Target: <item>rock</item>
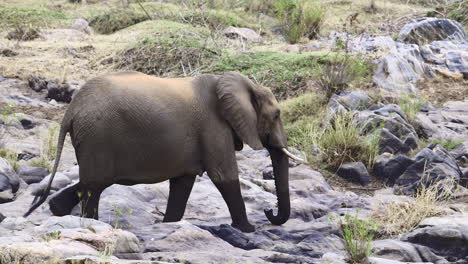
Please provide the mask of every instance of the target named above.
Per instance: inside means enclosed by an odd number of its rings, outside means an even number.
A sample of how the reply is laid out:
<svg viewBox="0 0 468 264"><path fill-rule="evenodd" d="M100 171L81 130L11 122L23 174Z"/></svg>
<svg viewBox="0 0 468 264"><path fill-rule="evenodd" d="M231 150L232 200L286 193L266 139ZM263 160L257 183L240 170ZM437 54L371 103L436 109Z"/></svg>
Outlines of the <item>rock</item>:
<svg viewBox="0 0 468 264"><path fill-rule="evenodd" d="M371 264L406 264L409 262L404 262L393 260L382 258L373 257L369 257L368 259L368 263ZM411 262L411 264L430 264L432 263L426 262Z"/></svg>
<svg viewBox="0 0 468 264"><path fill-rule="evenodd" d="M6 217L0 213L0 224Z"/></svg>
<svg viewBox="0 0 468 264"><path fill-rule="evenodd" d="M45 32L41 34L41 37L49 41L61 42L66 41L86 41L90 39L89 35L78 30L72 29L50 29Z"/></svg>
<svg viewBox="0 0 468 264"><path fill-rule="evenodd" d="M338 95L334 94L330 99L329 105L332 109L336 109L340 106L344 107L347 111L354 110L362 110L367 109L370 105L370 98L365 92L358 90L351 91L344 91Z"/></svg>
<svg viewBox="0 0 468 264"><path fill-rule="evenodd" d="M453 216L439 217L425 220L419 225L420 227L403 236L403 240L430 248L438 255L444 257L451 262L454 262L458 260L464 260L467 255L468 257L468 214L459 214Z"/></svg>
<svg viewBox="0 0 468 264"><path fill-rule="evenodd" d="M274 180L273 167L271 166L269 166L265 168L262 173L264 181L265 180Z"/></svg>
<svg viewBox="0 0 468 264"><path fill-rule="evenodd" d="M417 94L416 81L425 76L433 76L432 71L430 67L424 63L423 59L420 53L419 46L415 45L397 43L397 50L391 52L387 55L379 59L377 63L377 69L373 76L373 80L388 96L393 97L402 93Z"/></svg>
<svg viewBox="0 0 468 264"><path fill-rule="evenodd" d="M63 173L57 172L52 183L51 188L51 193L58 190L63 188L72 183L72 181L65 175ZM38 184L31 185L32 189L31 193L34 195L42 195L42 194L48 186L51 175L50 174L44 178L41 182L37 183Z"/></svg>
<svg viewBox="0 0 468 264"><path fill-rule="evenodd" d="M388 153L384 153L376 158L376 161L374 167L374 171L377 176L387 185L392 186L395 184L396 179L405 172L408 167L414 163L414 160L411 159L404 155L399 154L394 156Z"/></svg>
<svg viewBox="0 0 468 264"><path fill-rule="evenodd" d="M423 246L411 244L411 243L395 240L385 239L387 240L380 240L372 242L372 246L374 254L372 255L382 258L403 262L423 262L438 263L442 264L448 262L443 258L438 256L431 252L429 248Z"/></svg>
<svg viewBox="0 0 468 264"><path fill-rule="evenodd" d="M379 153L390 152L388 153L396 154L400 153L405 154L418 146L417 141L417 135L415 130L407 121L401 109L396 105L390 104L388 105L378 106L378 108L372 108L372 110L367 110L358 112L355 117L357 121L365 131L371 132L376 129L380 129Z"/></svg>
<svg viewBox="0 0 468 264"><path fill-rule="evenodd" d="M468 164L468 140L466 141L465 141L456 146L450 153L459 163L462 167L463 165L461 164Z"/></svg>
<svg viewBox="0 0 468 264"><path fill-rule="evenodd" d="M235 27L231 26L227 28L222 32L226 37L234 39L239 39L250 41L257 42L262 40L262 37L257 33L253 30L248 28Z"/></svg>
<svg viewBox="0 0 468 264"><path fill-rule="evenodd" d="M9 190L13 193L17 192L19 188L20 182L19 178L13 168L7 160L0 157L0 191L5 191Z"/></svg>
<svg viewBox="0 0 468 264"><path fill-rule="evenodd" d="M19 177L25 181L28 184L41 182L44 178L46 176L49 174L49 170L46 168L38 167L34 167L23 165L18 168L18 173Z"/></svg>
<svg viewBox="0 0 468 264"><path fill-rule="evenodd" d="M339 255L335 253L330 252L326 252L322 257L321 256L320 263L325 264L345 264L347 263L345 258L343 255Z"/></svg>
<svg viewBox="0 0 468 264"><path fill-rule="evenodd" d="M414 194L417 188L422 184L427 187L439 181L446 180L451 180L458 182L462 175L461 171L457 164L456 160L442 147L436 144L431 144L419 152L414 158L414 163L409 166L401 176L399 176L395 183L400 186L399 190L406 194Z"/></svg>
<svg viewBox="0 0 468 264"><path fill-rule="evenodd" d="M373 37L367 34L363 34L350 40L347 47L348 51L352 52L365 53L385 53L396 50L396 42L389 36L379 36Z"/></svg>
<svg viewBox="0 0 468 264"><path fill-rule="evenodd" d="M398 41L413 44L422 45L438 40L444 40L448 39L463 42L465 41L465 34L464 29L462 25L456 21L448 19L443 19L426 17L416 19L409 23L404 26L401 30L398 37Z"/></svg>
<svg viewBox="0 0 468 264"><path fill-rule="evenodd" d="M365 165L361 162L350 162L352 163L348 163L342 164L336 173L341 177L349 181L355 182L360 184L364 186L368 185L370 182L370 176Z"/></svg>
<svg viewBox="0 0 468 264"><path fill-rule="evenodd" d="M80 31L86 33L86 34L90 34L92 30L91 29L88 23L85 19L81 18L79 18L75 20L71 27L72 29Z"/></svg>

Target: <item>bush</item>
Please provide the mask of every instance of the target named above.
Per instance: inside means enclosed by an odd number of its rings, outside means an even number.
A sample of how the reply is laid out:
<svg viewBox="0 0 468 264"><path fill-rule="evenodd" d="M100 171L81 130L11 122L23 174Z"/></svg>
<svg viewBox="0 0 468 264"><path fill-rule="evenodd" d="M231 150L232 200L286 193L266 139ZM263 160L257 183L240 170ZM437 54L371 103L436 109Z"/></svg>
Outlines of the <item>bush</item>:
<svg viewBox="0 0 468 264"><path fill-rule="evenodd" d="M130 9L114 9L104 13L96 16L90 19L90 24L98 33L105 34L110 34L122 29L149 19L147 15L142 12L138 12L134 10Z"/></svg>
<svg viewBox="0 0 468 264"><path fill-rule="evenodd" d="M207 72L215 72L238 71L250 77L263 85L270 87L275 95L278 99L284 99L305 93L309 88L307 83L313 76L319 64L323 63L329 58L325 56L307 53L302 54L277 52L254 52L248 53L225 54L221 59L214 62L207 70Z"/></svg>
<svg viewBox="0 0 468 264"><path fill-rule="evenodd" d="M121 69L138 71L153 75L174 77L179 76L191 76L196 74L206 67L215 59L220 56L220 51L208 43L200 38L187 36L179 36L176 38L163 37L155 38L147 38L137 44L126 49L117 57L116 68Z"/></svg>
<svg viewBox="0 0 468 264"><path fill-rule="evenodd" d="M373 240L378 226L376 222L370 219L363 220L358 218L357 213L353 216L346 214L344 216L344 220L342 219L339 220L340 230L345 243L345 247L348 257L347 262L352 264L367 263L372 250L371 243ZM331 218L332 222L335 219Z"/></svg>
<svg viewBox="0 0 468 264"><path fill-rule="evenodd" d="M448 10L447 17L451 19L455 20L459 22L465 26L468 26L468 1L457 1L448 6Z"/></svg>
<svg viewBox="0 0 468 264"><path fill-rule="evenodd" d="M316 73L317 82L322 91L324 91L326 98L330 98L334 94L339 94L351 86L361 84L369 80L372 71L368 63L363 59L357 58L347 54L343 55L336 54L333 59L328 61L323 65L319 69Z"/></svg>
<svg viewBox="0 0 468 264"><path fill-rule="evenodd" d="M310 39L316 38L319 34L324 18L323 7L310 3L306 4L302 1L292 0L280 0L274 3L277 13L277 17L282 21L282 29L289 43L293 44L298 42L302 37L306 37Z"/></svg>
<svg viewBox="0 0 468 264"><path fill-rule="evenodd" d="M368 134L363 131L354 120L352 114L348 112L335 114L331 123L320 136L317 141L321 152L319 156L319 161L325 164L326 168L331 169L338 169L343 163L350 162L355 162L362 161L367 167L372 168L374 164L375 159L378 154L379 138L378 130L376 129L374 133Z"/></svg>

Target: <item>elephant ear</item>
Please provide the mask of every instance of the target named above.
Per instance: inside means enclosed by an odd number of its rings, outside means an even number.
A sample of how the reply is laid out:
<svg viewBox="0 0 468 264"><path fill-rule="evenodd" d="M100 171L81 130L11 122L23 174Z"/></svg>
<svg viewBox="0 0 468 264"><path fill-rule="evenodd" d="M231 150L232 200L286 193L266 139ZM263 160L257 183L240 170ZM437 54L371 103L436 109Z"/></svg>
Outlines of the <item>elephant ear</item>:
<svg viewBox="0 0 468 264"><path fill-rule="evenodd" d="M262 146L257 129L257 114L252 101L255 96L253 94L254 84L247 78L236 72L226 72L220 79L216 88L217 96L219 100L223 116L235 131L240 138L252 148L258 150L262 148Z"/></svg>

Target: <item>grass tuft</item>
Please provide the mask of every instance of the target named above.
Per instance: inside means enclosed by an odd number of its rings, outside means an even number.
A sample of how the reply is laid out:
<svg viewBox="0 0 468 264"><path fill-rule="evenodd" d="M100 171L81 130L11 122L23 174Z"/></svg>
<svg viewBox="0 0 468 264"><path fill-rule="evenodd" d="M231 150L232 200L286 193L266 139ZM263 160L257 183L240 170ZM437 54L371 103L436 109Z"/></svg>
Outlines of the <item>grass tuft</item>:
<svg viewBox="0 0 468 264"><path fill-rule="evenodd" d="M417 115L425 101L419 97L413 96L407 93L402 93L404 94L401 94L398 100L398 104L405 115L405 116L407 120L410 124L414 124L414 121Z"/></svg>
<svg viewBox="0 0 468 264"><path fill-rule="evenodd" d="M59 126L57 125L52 125L46 134L41 135L40 155L34 159L31 159L30 166L47 168L50 172L52 169L53 161L55 158L57 150L57 145Z"/></svg>
<svg viewBox="0 0 468 264"><path fill-rule="evenodd" d="M434 183L430 186L426 188L425 184L421 184L414 199L407 202L392 202L385 205L383 211L375 211L374 216L382 226L383 234L387 236L393 236L405 233L412 230L424 219L430 217L442 215L444 211L443 206L445 201L451 198L456 184L454 179L448 179Z"/></svg>

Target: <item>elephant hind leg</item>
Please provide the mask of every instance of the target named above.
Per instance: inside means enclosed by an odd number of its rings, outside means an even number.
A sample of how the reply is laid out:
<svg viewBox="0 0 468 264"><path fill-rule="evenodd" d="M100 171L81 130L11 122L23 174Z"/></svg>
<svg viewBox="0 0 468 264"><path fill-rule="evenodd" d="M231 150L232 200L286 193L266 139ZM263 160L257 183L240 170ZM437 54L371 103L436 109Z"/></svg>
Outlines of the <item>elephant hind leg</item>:
<svg viewBox="0 0 468 264"><path fill-rule="evenodd" d="M180 221L183 217L188 199L195 181L196 175L188 175L170 179L170 189L166 212L164 217L163 222L173 222Z"/></svg>
<svg viewBox="0 0 468 264"><path fill-rule="evenodd" d="M81 216L88 218L93 218L97 220L99 219L98 211L99 207L99 200L102 193L107 186L100 186L98 185L92 186L81 184L79 186L78 196L80 201L81 212Z"/></svg>
<svg viewBox="0 0 468 264"><path fill-rule="evenodd" d="M53 195L49 201L49 206L52 213L56 216L60 216L69 215L74 207L79 203L77 192L78 191L79 183L74 184L69 186Z"/></svg>

